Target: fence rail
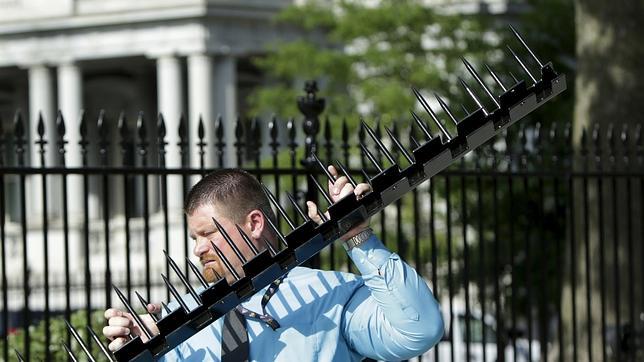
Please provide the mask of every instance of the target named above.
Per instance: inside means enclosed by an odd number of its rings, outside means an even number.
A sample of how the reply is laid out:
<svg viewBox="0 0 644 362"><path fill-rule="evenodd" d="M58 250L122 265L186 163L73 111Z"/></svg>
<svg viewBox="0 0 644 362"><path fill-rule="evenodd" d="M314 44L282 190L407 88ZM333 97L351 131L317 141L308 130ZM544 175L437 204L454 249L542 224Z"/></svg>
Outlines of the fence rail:
<svg viewBox="0 0 644 362"><path fill-rule="evenodd" d="M384 242L410 263L428 280L448 319L447 339L425 357L436 360L461 360L481 352L483 360L524 360L522 356L542 360L621 360L642 358L641 341L644 310L643 266L644 246L644 150L640 128L592 125L574 148L570 124L541 126L524 120L521 126L509 129L505 137L491 141L376 216L371 223ZM210 169L224 165L243 167L253 173L278 196L290 192L298 202L316 198L316 190L307 183L306 174L318 174L305 157L312 148L328 162L341 161L357 179L376 173L358 150L366 135L355 121L329 118L316 125L317 113L303 121L272 119L265 124L260 119L238 120L229 125L220 118L211 124L217 137L208 144L205 136L207 125L200 119L196 140L188 137L185 118L177 130L166 130L162 116L153 122L140 115L134 126L123 116L113 125L102 111L96 123L84 118L80 122L80 164L68 165L65 123L60 115L55 130L46 130L41 118L35 140L27 141L26 125L18 112L12 129L0 132L0 218L2 299L1 326L3 360L12 359L12 347L48 361L55 351L51 347L36 351L29 326L42 320L44 346L54 345L53 322L61 314L69 319L74 310L85 310L84 323L97 327L89 312L111 306L115 299L109 286L116 282L130 296L134 288L144 291L149 301L169 298L158 275L170 271L160 251L165 248L176 259L191 256L186 224L181 208L186 189ZM352 270L348 257L332 245L312 263L316 267ZM167 165L166 132L178 131L181 164ZM410 141L417 131L405 121L388 124L397 138ZM232 165L225 154L226 142L234 142L235 150ZM225 126L235 127L236 140L223 139ZM482 341L496 345L476 352ZM380 136L381 121L374 125Z"/></svg>

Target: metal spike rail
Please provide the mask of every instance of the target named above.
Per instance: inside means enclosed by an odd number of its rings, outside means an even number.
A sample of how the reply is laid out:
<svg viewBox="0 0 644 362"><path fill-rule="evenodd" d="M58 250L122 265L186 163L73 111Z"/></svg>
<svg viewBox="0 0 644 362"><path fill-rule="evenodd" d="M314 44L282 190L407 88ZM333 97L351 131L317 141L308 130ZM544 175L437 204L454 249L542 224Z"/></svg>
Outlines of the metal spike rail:
<svg viewBox="0 0 644 362"><path fill-rule="evenodd" d="M425 143L415 145L409 156L410 164L404 169L390 157L391 165L384 169L369 152L367 146L361 143L362 150L378 169L379 173L371 178L362 170L373 190L359 199L352 194L334 202L321 190L329 204L327 211L330 217L323 217L320 225L307 218L287 234L282 234L271 219L264 215L270 230L275 234L278 244L286 247L276 247L264 239L266 248L248 260L241 258L244 275L240 275L214 244L213 248L234 279L230 285L224 277L208 285L200 279L204 288L198 294L198 306L190 310L184 300L164 275L163 280L182 307L171 310L162 302L166 314L156 324L160 333L143 342L140 336L134 336L113 354L116 361L155 361L278 278L315 255L354 226L364 221L449 166L469 151L473 150L566 89L565 76L556 73L551 63L542 64L518 33L511 29L535 62L541 66L540 73L541 79L537 80L517 54L509 48L512 56L530 78L531 85L522 80L517 79L512 87L507 88L490 68L486 66L503 93L495 97L470 65L466 63L469 72L493 101L496 109L487 111L477 101L478 109L459 121L451 113L442 99L438 98L439 103L454 122L457 131L455 135L450 135L418 90L413 88L413 92L440 131L443 137L433 137L430 130L418 116L412 112L413 119L427 137ZM371 129L364 123L365 128L376 145L387 156L386 148ZM471 98L478 100L472 89L465 89ZM127 301L120 295L126 307L131 308ZM322 169L327 170L314 154ZM279 206L273 196L273 203Z"/></svg>

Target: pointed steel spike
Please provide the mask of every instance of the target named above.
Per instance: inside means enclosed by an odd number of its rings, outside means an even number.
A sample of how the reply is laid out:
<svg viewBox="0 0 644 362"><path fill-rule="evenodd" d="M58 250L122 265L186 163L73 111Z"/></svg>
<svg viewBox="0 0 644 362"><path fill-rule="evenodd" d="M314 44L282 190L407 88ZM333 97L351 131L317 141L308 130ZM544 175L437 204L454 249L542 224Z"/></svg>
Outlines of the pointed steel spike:
<svg viewBox="0 0 644 362"><path fill-rule="evenodd" d="M333 204L333 202L329 195L328 194L313 175L309 175L310 178L313 182L317 188L320 193L322 194L329 205Z"/></svg>
<svg viewBox="0 0 644 362"><path fill-rule="evenodd" d="M56 119L56 127L58 135L61 137L65 135L66 131L65 123L63 115L60 109L58 111Z"/></svg>
<svg viewBox="0 0 644 362"><path fill-rule="evenodd" d="M286 247L288 247L288 245L283 235L279 229L269 217L265 214L263 210L260 210L272 231L277 235L279 241Z"/></svg>
<svg viewBox="0 0 644 362"><path fill-rule="evenodd" d="M536 78L534 77L527 67L509 45L507 47L508 51L509 50L513 57L519 64L526 74L530 77L532 81L536 84L537 82Z"/></svg>
<svg viewBox="0 0 644 362"><path fill-rule="evenodd" d="M362 151L365 155L376 168L379 171L377 172L382 172L383 170L373 155L366 147L364 144L360 143L359 145Z"/></svg>
<svg viewBox="0 0 644 362"><path fill-rule="evenodd" d="M157 129L158 137L161 141L166 135L166 127L164 119L162 113L158 113L157 120Z"/></svg>
<svg viewBox="0 0 644 362"><path fill-rule="evenodd" d="M14 349L14 351L18 360L21 362L25 361L24 358L17 349Z"/></svg>
<svg viewBox="0 0 644 362"><path fill-rule="evenodd" d="M187 289L189 293L197 303L201 303L201 299L194 288L191 286L186 277L174 260L170 257L166 250L162 250L171 267L182 283ZM147 312L147 307L146 310Z"/></svg>
<svg viewBox="0 0 644 362"><path fill-rule="evenodd" d="M412 134L410 137L410 142L411 142L414 149L416 149L420 147L420 144Z"/></svg>
<svg viewBox="0 0 644 362"><path fill-rule="evenodd" d="M166 286L169 290L170 292L177 301L183 310L187 312L189 311L189 309L179 292L176 289L173 284L171 284L168 278L162 273L161 276Z"/></svg>
<svg viewBox="0 0 644 362"><path fill-rule="evenodd" d="M415 122L421 130L425 136L427 140L431 140L433 138L430 132L425 123L414 111L410 111Z"/></svg>
<svg viewBox="0 0 644 362"><path fill-rule="evenodd" d="M225 230L222 225L218 223L216 219L212 216L212 220L215 225L224 238L227 243L236 255L239 260L243 263L247 261L239 249L230 236Z"/></svg>
<svg viewBox="0 0 644 362"><path fill-rule="evenodd" d="M510 70L509 74L515 83L515 84L519 83L519 80Z"/></svg>
<svg viewBox="0 0 644 362"><path fill-rule="evenodd" d="M325 166L314 152L312 152L311 155L314 159L316 163L319 167L325 174L329 180L329 181L333 182L335 181L335 177L331 174Z"/></svg>
<svg viewBox="0 0 644 362"><path fill-rule="evenodd" d="M250 238L238 224L235 224L235 226L244 241L251 250L255 256L256 255L259 254L259 251Z"/></svg>
<svg viewBox="0 0 644 362"><path fill-rule="evenodd" d="M493 71L489 65L485 64L486 69L490 75L491 75L494 80L501 88L505 93L507 90L506 86L503 83L496 73L496 72Z"/></svg>
<svg viewBox="0 0 644 362"><path fill-rule="evenodd" d="M210 240L211 245L213 249L219 258L223 263L224 265L237 281L239 279L241 278L230 262L223 254L220 249L216 246L212 240Z"/></svg>
<svg viewBox="0 0 644 362"><path fill-rule="evenodd" d="M120 300L124 305L135 321L139 326L141 330L146 336L149 340L153 337L151 332L141 319L139 315L135 311L125 296L116 285L113 284L112 287Z"/></svg>
<svg viewBox="0 0 644 362"><path fill-rule="evenodd" d="M271 244L263 235L261 238L262 241L265 245L271 256L275 256L277 253L277 251Z"/></svg>
<svg viewBox="0 0 644 362"><path fill-rule="evenodd" d="M323 223L328 221L328 219L324 214L324 213L319 210L317 211L319 212L317 212L320 217L320 218Z"/></svg>
<svg viewBox="0 0 644 362"><path fill-rule="evenodd" d="M143 298L138 291L135 291L135 294L146 312L147 312L155 323L159 320L158 319L157 316L153 313L148 312L147 306L149 305L148 301Z"/></svg>
<svg viewBox="0 0 644 362"><path fill-rule="evenodd" d="M497 102L496 98L491 91L483 81L472 65L464 58L461 58L461 59L465 66L468 71L485 92L488 96L494 103L497 108L500 108L500 104ZM478 105L481 102L477 102Z"/></svg>
<svg viewBox="0 0 644 362"><path fill-rule="evenodd" d="M629 133L629 127L627 122L622 125L622 129L620 135L620 141L622 142L622 146L625 151L625 155L628 151Z"/></svg>
<svg viewBox="0 0 644 362"><path fill-rule="evenodd" d="M141 140L145 140L147 135L147 130L145 124L145 120L143 110L138 113L137 121L136 125L139 137Z"/></svg>
<svg viewBox="0 0 644 362"><path fill-rule="evenodd" d="M384 145L380 139L375 133L364 121L365 120L361 120L361 124L362 123L365 130L370 137L376 144L376 145L385 156L391 164L397 165L397 163L386 147Z"/></svg>
<svg viewBox="0 0 644 362"><path fill-rule="evenodd" d="M206 288L208 287L208 283L207 282L198 268L188 257L185 257L186 261L189 267L195 275L199 281L202 286L202 287Z"/></svg>
<svg viewBox="0 0 644 362"><path fill-rule="evenodd" d="M73 337L82 349L83 353L87 356L88 360L92 362L96 362L86 345L85 343L74 327L65 319L64 318L65 325L66 323L67 328Z"/></svg>
<svg viewBox="0 0 644 362"><path fill-rule="evenodd" d="M86 326L86 328L91 338L94 342L99 348L105 357L107 358L109 362L114 362L114 360L111 355L111 354L103 344L98 336L94 331L93 329L88 326Z"/></svg>
<svg viewBox="0 0 644 362"><path fill-rule="evenodd" d="M74 362L78 362L78 361L77 357L73 354L72 350L69 348L65 342L61 340L60 344L61 343L64 349L68 355L69 359Z"/></svg>
<svg viewBox="0 0 644 362"><path fill-rule="evenodd" d="M170 313L172 312L168 305L164 302L162 300L161 304L165 312L169 314Z"/></svg>
<svg viewBox="0 0 644 362"><path fill-rule="evenodd" d="M265 193L266 194L270 201L276 208L280 214L286 221L291 229L293 230L297 227L295 225L288 215L284 209L277 200L276 198L268 188L267 186L262 183L261 185Z"/></svg>
<svg viewBox="0 0 644 362"><path fill-rule="evenodd" d="M44 120L41 112L38 113L37 129L37 133L41 139L44 136L45 130Z"/></svg>
<svg viewBox="0 0 644 362"><path fill-rule="evenodd" d="M304 212L298 204L297 202L291 194L287 192L287 196L294 208L302 218L304 221L309 220L308 216Z"/></svg>
<svg viewBox="0 0 644 362"><path fill-rule="evenodd" d="M357 186L357 182L354 179L350 174L343 163L339 160L336 159L336 163L340 169L342 173L346 176L349 181L354 188Z"/></svg>
<svg viewBox="0 0 644 362"><path fill-rule="evenodd" d="M543 68L543 64L542 63L531 49L527 44L523 38L518 32L512 25L509 25L510 30L512 31L515 36L529 53L531 56L537 63L541 68Z"/></svg>
<svg viewBox="0 0 644 362"><path fill-rule="evenodd" d="M421 103L421 104L426 111L448 141L451 141L452 137L442 124L435 113L431 108L425 99L419 92L419 91L412 87L417 98Z"/></svg>
<svg viewBox="0 0 644 362"><path fill-rule="evenodd" d="M371 185L371 179L370 177L364 168L362 168L361 171L366 182L370 185Z"/></svg>
<svg viewBox="0 0 644 362"><path fill-rule="evenodd" d="M438 94L434 93L434 95L438 102L441 107L448 116L454 123L456 126L458 123L458 122L447 105Z"/></svg>
<svg viewBox="0 0 644 362"><path fill-rule="evenodd" d="M410 164L413 164L414 162L413 158L411 156L402 144L395 136L392 132L388 127L385 127L385 130L388 135L405 158Z"/></svg>
<svg viewBox="0 0 644 362"><path fill-rule="evenodd" d="M198 123L198 130L197 135L200 140L204 138L205 136L205 128L203 119L202 114L199 114Z"/></svg>
<svg viewBox="0 0 644 362"><path fill-rule="evenodd" d="M485 115L489 114L488 113L485 109L483 105L478 98L464 80L459 77L459 81L464 89L480 109L482 109ZM466 113L469 114L469 113L466 109Z"/></svg>

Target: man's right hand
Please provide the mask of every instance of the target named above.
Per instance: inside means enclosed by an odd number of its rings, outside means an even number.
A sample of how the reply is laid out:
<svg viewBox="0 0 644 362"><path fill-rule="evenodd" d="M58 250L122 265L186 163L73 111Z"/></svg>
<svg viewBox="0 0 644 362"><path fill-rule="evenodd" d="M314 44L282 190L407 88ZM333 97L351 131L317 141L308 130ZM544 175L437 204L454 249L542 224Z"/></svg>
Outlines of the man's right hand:
<svg viewBox="0 0 644 362"><path fill-rule="evenodd" d="M110 351L114 352L127 342L127 335L140 336L143 342L148 340L134 320L131 314L114 308L110 308L105 311L104 316L107 320L107 325L103 329L103 335L111 341L108 347ZM139 316L154 336L158 334L159 330L149 314L144 314ZM159 313L162 307L158 304L147 304L147 310L151 313Z"/></svg>

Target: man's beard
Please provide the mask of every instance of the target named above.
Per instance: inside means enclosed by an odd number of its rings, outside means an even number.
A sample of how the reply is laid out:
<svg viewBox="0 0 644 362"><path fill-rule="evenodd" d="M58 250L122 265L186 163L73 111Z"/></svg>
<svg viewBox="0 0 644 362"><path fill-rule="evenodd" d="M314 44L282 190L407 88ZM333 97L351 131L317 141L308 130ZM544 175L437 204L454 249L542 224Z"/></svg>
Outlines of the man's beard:
<svg viewBox="0 0 644 362"><path fill-rule="evenodd" d="M219 260L213 255L205 255L200 259L202 266L203 264L203 269L202 273L205 279L208 283L212 283L218 280L225 275L221 269L221 265ZM211 263L208 265L204 265L209 262ZM214 263L211 262L214 261Z"/></svg>

